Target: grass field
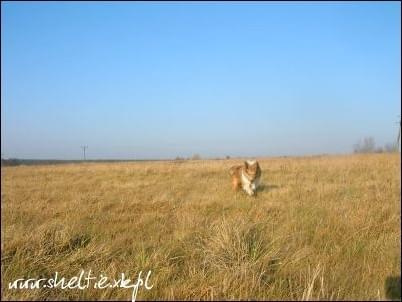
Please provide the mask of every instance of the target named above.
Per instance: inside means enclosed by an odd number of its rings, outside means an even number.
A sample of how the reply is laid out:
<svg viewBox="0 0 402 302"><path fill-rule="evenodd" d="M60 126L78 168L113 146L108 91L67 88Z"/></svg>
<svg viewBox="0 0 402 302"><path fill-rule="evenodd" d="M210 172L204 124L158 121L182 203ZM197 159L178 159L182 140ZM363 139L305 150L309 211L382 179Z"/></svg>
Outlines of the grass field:
<svg viewBox="0 0 402 302"><path fill-rule="evenodd" d="M241 160L184 161L124 163L98 163L7 167L1 169L2 227L2 300L45 299L130 300L132 290L120 288L69 290L43 288L31 290L8 289L8 284L18 278L50 278L56 272L68 278L79 275L80 269L91 270L96 275L104 274L116 278L122 273L134 277L141 271L152 271L150 278L153 288L149 290L139 289L137 300L157 299L202 300L218 299L311 300L317 299L336 300L372 300L398 298L398 288L391 289L395 280L400 280L401 261L400 196L400 154L369 154L361 155L258 159L262 169L262 187L256 197L249 197L243 192L231 192L228 168Z"/></svg>

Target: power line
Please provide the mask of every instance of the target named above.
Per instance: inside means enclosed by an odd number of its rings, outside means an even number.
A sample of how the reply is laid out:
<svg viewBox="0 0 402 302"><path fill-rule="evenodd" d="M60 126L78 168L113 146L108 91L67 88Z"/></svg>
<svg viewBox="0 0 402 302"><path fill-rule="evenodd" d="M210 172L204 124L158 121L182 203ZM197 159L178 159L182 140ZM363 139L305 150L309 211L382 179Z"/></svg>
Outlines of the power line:
<svg viewBox="0 0 402 302"><path fill-rule="evenodd" d="M81 147L83 150L84 162L86 159L86 148L87 150L88 146L81 146Z"/></svg>

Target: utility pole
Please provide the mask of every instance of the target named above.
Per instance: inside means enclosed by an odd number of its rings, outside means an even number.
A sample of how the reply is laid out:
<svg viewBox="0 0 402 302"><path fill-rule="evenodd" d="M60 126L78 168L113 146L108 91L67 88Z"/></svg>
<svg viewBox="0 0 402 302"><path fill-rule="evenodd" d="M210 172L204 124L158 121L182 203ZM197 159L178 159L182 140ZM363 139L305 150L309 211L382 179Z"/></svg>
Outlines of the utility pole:
<svg viewBox="0 0 402 302"><path fill-rule="evenodd" d="M84 162L86 159L86 153L85 152L88 147L89 146L81 146L81 147L83 150Z"/></svg>
<svg viewBox="0 0 402 302"><path fill-rule="evenodd" d="M396 123L399 124L399 128L396 144L396 146L400 152L400 147L401 143L400 145L401 131L401 116L399 116L400 121Z"/></svg>

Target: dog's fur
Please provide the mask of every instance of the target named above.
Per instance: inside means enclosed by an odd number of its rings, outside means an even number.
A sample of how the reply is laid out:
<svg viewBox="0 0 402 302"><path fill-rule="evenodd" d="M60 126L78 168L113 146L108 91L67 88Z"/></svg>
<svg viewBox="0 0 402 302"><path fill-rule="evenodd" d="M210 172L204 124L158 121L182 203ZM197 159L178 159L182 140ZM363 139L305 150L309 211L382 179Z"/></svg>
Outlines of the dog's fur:
<svg viewBox="0 0 402 302"><path fill-rule="evenodd" d="M241 186L250 196L255 194L256 190L259 185L261 177L261 170L259 165L257 161L253 160L254 161L245 161L243 165L239 165L231 167L229 172L232 178L232 184L234 190L238 190Z"/></svg>

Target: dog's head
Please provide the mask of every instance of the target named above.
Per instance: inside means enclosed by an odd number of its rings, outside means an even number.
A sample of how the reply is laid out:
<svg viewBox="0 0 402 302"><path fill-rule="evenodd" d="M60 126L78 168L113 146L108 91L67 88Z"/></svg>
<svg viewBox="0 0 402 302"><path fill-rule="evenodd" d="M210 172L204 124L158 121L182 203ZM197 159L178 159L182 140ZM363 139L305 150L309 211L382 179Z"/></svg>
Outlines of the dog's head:
<svg viewBox="0 0 402 302"><path fill-rule="evenodd" d="M246 172L252 182L257 177L260 172L260 168L258 162L255 160L252 161L248 160L244 162Z"/></svg>

